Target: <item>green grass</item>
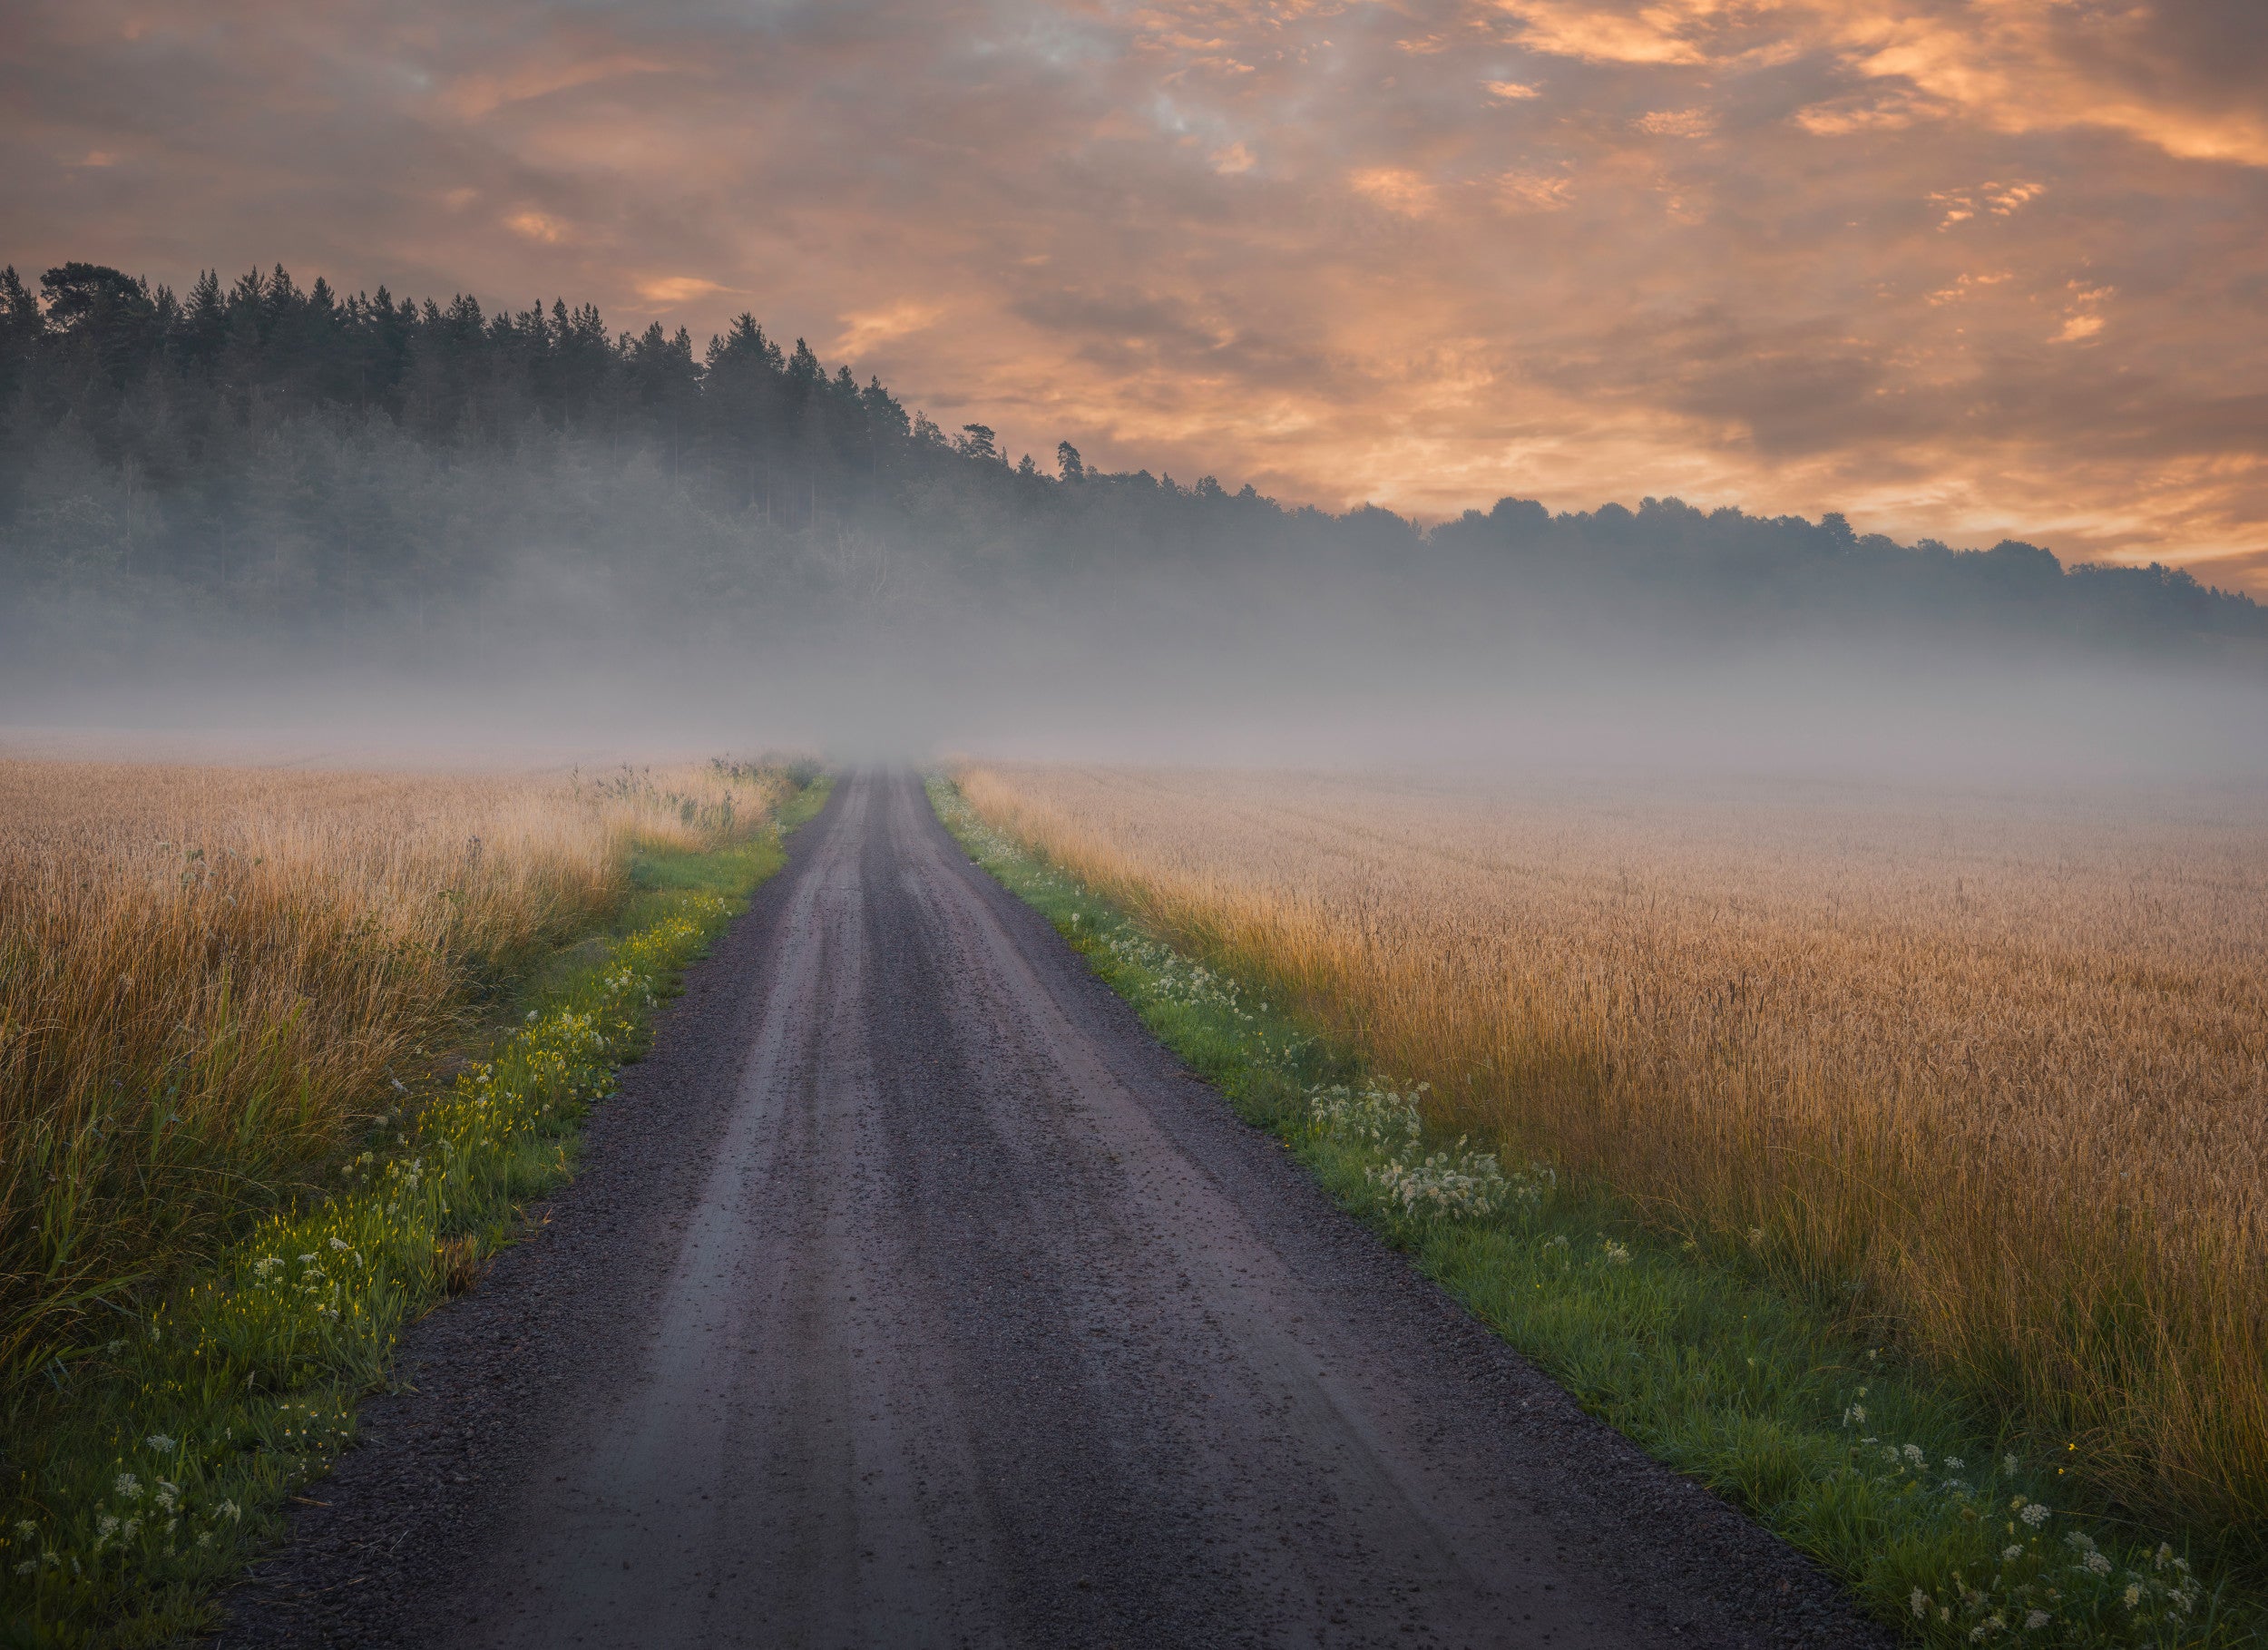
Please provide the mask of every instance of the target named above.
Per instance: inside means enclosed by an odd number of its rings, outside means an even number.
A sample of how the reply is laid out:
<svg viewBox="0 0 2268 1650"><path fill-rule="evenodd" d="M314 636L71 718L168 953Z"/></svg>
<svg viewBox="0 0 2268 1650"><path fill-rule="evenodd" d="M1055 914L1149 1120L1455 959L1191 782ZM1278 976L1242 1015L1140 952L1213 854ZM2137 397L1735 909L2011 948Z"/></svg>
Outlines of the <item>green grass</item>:
<svg viewBox="0 0 2268 1650"><path fill-rule="evenodd" d="M1166 1045L1226 1096L1244 1119L1279 1134L1329 1191L1598 1416L1671 1467L1715 1489L1843 1579L1864 1607L1921 1643L2215 1646L2260 1644L2268 1616L2211 1557L2184 1552L2085 1500L2068 1465L2016 1444L1989 1416L1875 1346L1827 1304L1776 1292L1736 1253L1712 1255L1659 1235L1615 1201L1564 1192L1548 1164L1508 1166L1422 1129L1415 1095L1402 1095L1266 1001L1266 988L1176 951L1055 866L982 823L945 780L931 782L937 813L981 865L1047 917Z"/></svg>
<svg viewBox="0 0 2268 1650"><path fill-rule="evenodd" d="M516 1021L452 1087L419 1106L404 1099L339 1171L334 1193L271 1216L148 1310L119 1319L116 1335L9 1418L5 1525L0 1531L0 1643L33 1646L162 1645L211 1626L215 1596L282 1527L285 1500L353 1441L357 1401L384 1383L401 1328L476 1275L484 1258L521 1233L523 1206L572 1175L579 1119L612 1091L615 1070L644 1050L654 1010L785 854L781 836L824 805L826 782L815 779L788 804L777 827L709 852L646 848L636 853L615 932L568 947L529 973Z"/></svg>

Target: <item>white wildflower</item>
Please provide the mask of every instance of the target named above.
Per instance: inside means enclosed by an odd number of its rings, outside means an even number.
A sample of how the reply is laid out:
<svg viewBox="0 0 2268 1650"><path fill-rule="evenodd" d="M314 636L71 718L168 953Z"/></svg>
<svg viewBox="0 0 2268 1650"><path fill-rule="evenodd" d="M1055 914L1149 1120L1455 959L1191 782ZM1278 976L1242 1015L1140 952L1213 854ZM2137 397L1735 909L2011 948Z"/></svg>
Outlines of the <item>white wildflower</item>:
<svg viewBox="0 0 2268 1650"><path fill-rule="evenodd" d="M1925 1616L1931 1602L1929 1596L1921 1589L1916 1587L1911 1592L1909 1603L1914 1615L1918 1617Z"/></svg>
<svg viewBox="0 0 2268 1650"><path fill-rule="evenodd" d="M2026 1549L2019 1544L2011 1544L2003 1550L2001 1557L2003 1564L2011 1563L2022 1557Z"/></svg>
<svg viewBox="0 0 2268 1650"><path fill-rule="evenodd" d="M1902 1447L1901 1453L1906 1464L1917 1468L1923 1466L1926 1462L1926 1453L1917 1445L1910 1443Z"/></svg>
<svg viewBox="0 0 2268 1650"><path fill-rule="evenodd" d="M2032 1502L2019 1508L2019 1516L2026 1525L2035 1529L2038 1528L2052 1516L2051 1511L2044 1503Z"/></svg>
<svg viewBox="0 0 2268 1650"><path fill-rule="evenodd" d="M161 1454L171 1454L176 1447L176 1440L168 1435L161 1434L152 1434L145 1440L150 1448Z"/></svg>
<svg viewBox="0 0 2268 1650"><path fill-rule="evenodd" d="M2035 1631L2048 1625L2051 1618L2047 1611L2033 1609L2028 1613L2024 1625L2027 1630Z"/></svg>
<svg viewBox="0 0 2268 1650"><path fill-rule="evenodd" d="M136 1475L131 1472L122 1472L114 1479L113 1491L122 1498L130 1501L138 1499L142 1492L142 1488Z"/></svg>

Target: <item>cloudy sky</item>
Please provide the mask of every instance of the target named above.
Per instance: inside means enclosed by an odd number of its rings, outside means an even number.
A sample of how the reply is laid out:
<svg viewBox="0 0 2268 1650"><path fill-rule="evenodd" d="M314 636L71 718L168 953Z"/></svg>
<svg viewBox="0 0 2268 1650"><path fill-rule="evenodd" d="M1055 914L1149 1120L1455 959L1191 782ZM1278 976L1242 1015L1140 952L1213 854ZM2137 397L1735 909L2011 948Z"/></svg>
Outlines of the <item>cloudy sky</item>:
<svg viewBox="0 0 2268 1650"><path fill-rule="evenodd" d="M28 271L83 257L173 282L282 260L304 279L511 304L593 298L617 326L684 323L701 339L739 310L888 383L948 426L980 419L1044 459L1067 436L1097 461L1338 505L1367 499L1432 517L1517 492L1566 509L1657 493L1775 513L1843 509L1860 528L1981 543L2012 532L2071 555L2170 560L2268 594L2268 6L2260 0L583 0L566 2L14 0L0 21L0 257Z"/></svg>

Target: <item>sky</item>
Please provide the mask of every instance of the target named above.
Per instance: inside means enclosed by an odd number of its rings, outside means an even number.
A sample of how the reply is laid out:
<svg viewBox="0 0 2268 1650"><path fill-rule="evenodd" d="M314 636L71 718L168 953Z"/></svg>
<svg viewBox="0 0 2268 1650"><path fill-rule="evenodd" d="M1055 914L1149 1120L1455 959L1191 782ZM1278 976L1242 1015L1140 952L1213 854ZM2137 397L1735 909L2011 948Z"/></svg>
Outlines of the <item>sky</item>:
<svg viewBox="0 0 2268 1650"><path fill-rule="evenodd" d="M984 0L386 0L14 1L0 17L0 257L27 273L78 257L172 283L283 261L301 280L502 304L595 300L617 327L686 325L701 342L739 311L885 382L948 428L980 421L1046 463L1067 438L1094 464L1200 476L1336 509L1367 500L1431 520L1515 493L1565 510L1654 495L1774 513L1843 511L1859 530L1981 544L2012 533L2076 559L2169 561L2268 597L2268 5L2253 0L1413 0L1396 4Z"/></svg>

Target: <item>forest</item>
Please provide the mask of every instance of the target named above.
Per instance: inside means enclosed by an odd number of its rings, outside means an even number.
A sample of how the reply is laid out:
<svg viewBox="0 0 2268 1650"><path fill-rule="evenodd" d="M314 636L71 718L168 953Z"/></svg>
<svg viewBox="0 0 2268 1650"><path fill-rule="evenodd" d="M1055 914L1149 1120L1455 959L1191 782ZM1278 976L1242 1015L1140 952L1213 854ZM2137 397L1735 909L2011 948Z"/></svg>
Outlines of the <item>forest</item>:
<svg viewBox="0 0 2268 1650"><path fill-rule="evenodd" d="M652 633L694 647L792 629L841 633L1002 618L1221 622L1218 600L1252 626L1348 639L1344 613L1404 639L1481 650L1576 630L1739 649L1799 633L2253 659L2268 639L2268 610L2166 567L2066 566L2048 549L2012 540L1975 551L1858 532L1846 521L1698 510L1669 498L1559 515L1520 497L1430 527L1368 505L1338 515L1219 483L1090 468L1067 442L1044 464L1006 452L981 423L947 431L880 384L773 337L748 314L699 349L686 329L614 332L591 304L489 314L472 297L418 300L302 285L281 266L227 281L208 271L184 295L108 267L73 261L26 280L0 272L0 566L10 591L0 634L16 665L51 672L112 656L193 658L282 647L435 658L470 636L548 645Z"/></svg>

